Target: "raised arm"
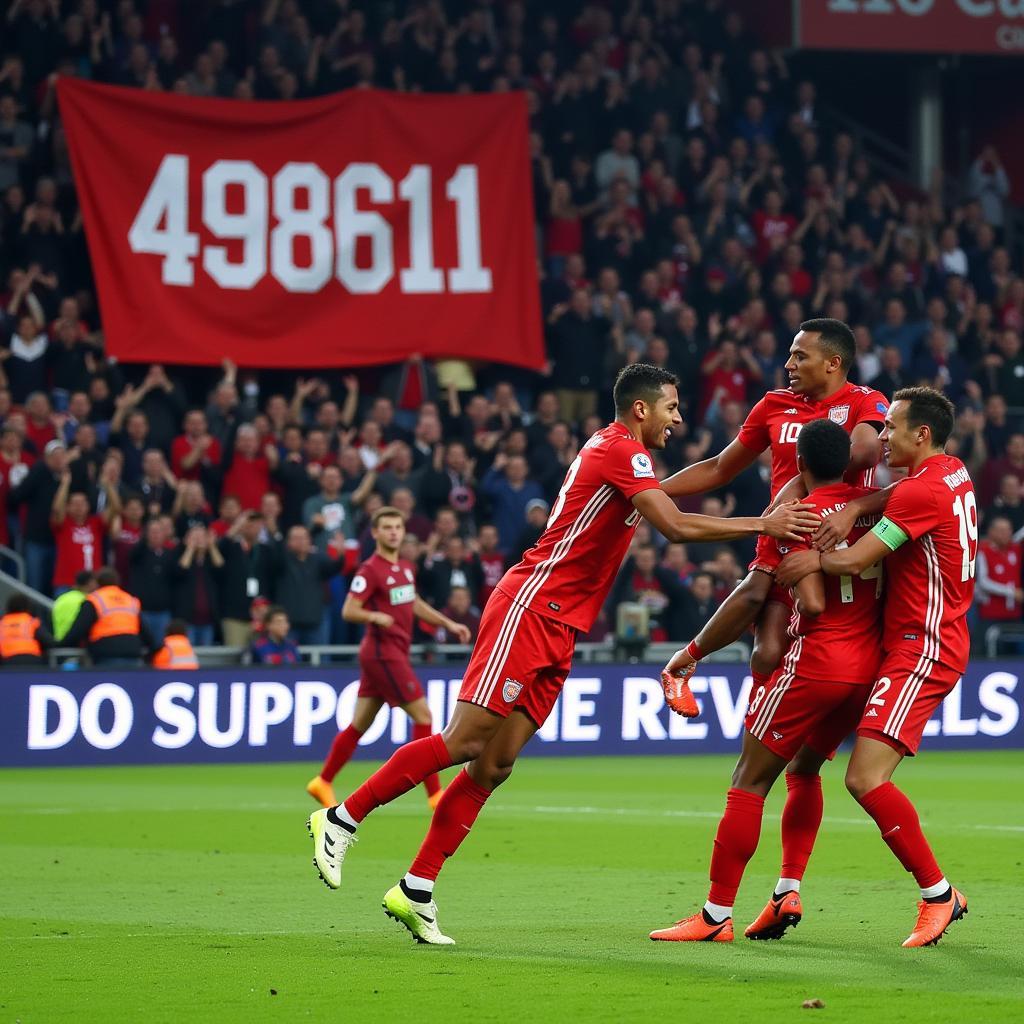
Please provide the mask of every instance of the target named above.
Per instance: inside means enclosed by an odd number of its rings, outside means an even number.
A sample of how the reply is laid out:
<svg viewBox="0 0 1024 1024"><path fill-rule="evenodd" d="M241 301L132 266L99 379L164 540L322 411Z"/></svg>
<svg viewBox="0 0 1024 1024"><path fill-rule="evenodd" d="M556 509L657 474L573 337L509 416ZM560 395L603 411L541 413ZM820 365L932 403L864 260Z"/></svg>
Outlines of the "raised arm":
<svg viewBox="0 0 1024 1024"><path fill-rule="evenodd" d="M71 471L66 469L61 475L60 483L54 496L51 508L51 521L58 526L63 522L65 518L71 482Z"/></svg>
<svg viewBox="0 0 1024 1024"><path fill-rule="evenodd" d="M662 481L662 488L669 497L676 498L705 492L721 488L731 481L758 458L759 453L745 446L738 439L734 440L716 456L691 465Z"/></svg>

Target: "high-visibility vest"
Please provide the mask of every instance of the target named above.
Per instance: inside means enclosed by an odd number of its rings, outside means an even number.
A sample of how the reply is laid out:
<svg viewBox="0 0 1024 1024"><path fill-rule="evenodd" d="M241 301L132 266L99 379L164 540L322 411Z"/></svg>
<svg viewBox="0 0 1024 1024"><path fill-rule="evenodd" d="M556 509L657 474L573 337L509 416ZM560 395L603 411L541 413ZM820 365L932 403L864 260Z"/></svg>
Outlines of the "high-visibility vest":
<svg viewBox="0 0 1024 1024"><path fill-rule="evenodd" d="M199 664L191 644L187 637L183 635L170 635L165 637L163 646L153 659L153 667L160 669L186 669L193 670L199 668Z"/></svg>
<svg viewBox="0 0 1024 1024"><path fill-rule="evenodd" d="M4 660L22 655L42 656L42 649L35 635L41 620L24 612L6 614L0 620L0 657Z"/></svg>
<svg viewBox="0 0 1024 1024"><path fill-rule="evenodd" d="M97 619L90 631L88 639L90 643L109 637L129 634L136 635L140 633L140 601L117 586L100 587L86 598L96 610Z"/></svg>

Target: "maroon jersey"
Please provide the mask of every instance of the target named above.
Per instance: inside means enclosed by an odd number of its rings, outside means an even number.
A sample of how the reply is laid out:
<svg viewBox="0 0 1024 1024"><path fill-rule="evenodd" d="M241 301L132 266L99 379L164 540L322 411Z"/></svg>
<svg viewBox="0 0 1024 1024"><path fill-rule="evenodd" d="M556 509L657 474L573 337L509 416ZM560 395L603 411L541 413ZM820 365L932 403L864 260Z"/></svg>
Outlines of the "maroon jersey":
<svg viewBox="0 0 1024 1024"><path fill-rule="evenodd" d="M616 422L595 433L570 465L542 536L517 565L508 570L497 586L511 601L583 632L589 631L603 606L640 518L630 499L643 490L658 488L650 453L636 440L623 424Z"/></svg>
<svg viewBox="0 0 1024 1024"><path fill-rule="evenodd" d="M879 527L881 539L894 550L886 560L888 582L885 613L884 647L887 654L895 650L907 651L962 672L968 662L969 638L966 616L972 602L978 541L978 515L974 487L965 465L956 457L940 454L926 459L915 474L896 483ZM889 539L901 530L907 541L900 537Z"/></svg>
<svg viewBox="0 0 1024 1024"><path fill-rule="evenodd" d="M858 424L865 422L882 426L890 403L879 391L847 383L834 394L823 401L814 401L787 388L770 391L751 409L737 437L744 446L758 453L770 447L772 455L771 492L773 499L787 482L797 475L796 456L796 442L803 425L815 419L828 418L841 426L850 434ZM848 481L856 486L869 486L874 473L872 469L855 474L859 477Z"/></svg>
<svg viewBox="0 0 1024 1024"><path fill-rule="evenodd" d="M1021 559L1022 551L1020 544L1012 543L1004 550L989 541L983 540L979 544L977 574L981 594L980 617L987 621L1015 621L1021 619L1021 607L1015 592L1021 587L1022 573Z"/></svg>
<svg viewBox="0 0 1024 1024"><path fill-rule="evenodd" d="M788 631L794 642L787 657L786 668L801 678L854 683L869 683L874 681L882 653L881 648L883 601L883 570L880 562L856 576L825 576L825 610L817 617L801 616L795 608ZM870 489L842 483L815 489L804 501L814 506L813 512L824 519L841 510L853 499L870 493ZM879 516L859 518L841 548L851 545L872 529ZM810 538L805 541L776 541L780 555L810 547Z"/></svg>
<svg viewBox="0 0 1024 1024"><path fill-rule="evenodd" d="M412 563L400 559L392 562L376 553L360 565L350 584L350 593L360 600L367 611L384 612L394 619L393 625L388 629L368 623L360 648L360 656L378 659L408 659L414 621L413 606L416 597L415 568Z"/></svg>

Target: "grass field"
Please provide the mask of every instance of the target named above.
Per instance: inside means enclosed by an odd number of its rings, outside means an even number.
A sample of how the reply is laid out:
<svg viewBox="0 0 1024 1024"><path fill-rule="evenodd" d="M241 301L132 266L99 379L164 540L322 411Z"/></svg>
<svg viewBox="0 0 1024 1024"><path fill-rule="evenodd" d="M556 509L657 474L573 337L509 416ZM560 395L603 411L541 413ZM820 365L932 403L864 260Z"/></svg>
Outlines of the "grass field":
<svg viewBox="0 0 1024 1024"><path fill-rule="evenodd" d="M917 802L946 873L969 894L971 912L935 949L901 950L914 919L916 890L841 786L841 762L826 778L826 820L804 889L806 919L781 942L685 945L650 943L646 933L698 908L706 894L707 860L731 758L524 759L442 877L437 892L444 927L459 943L454 949L418 947L380 911L380 895L405 871L428 822L420 790L368 820L346 865L344 889L330 893L314 875L304 820L312 805L301 789L311 770L303 765L0 771L0 1022L104 1021L518 1021L805 1020L905 1022L1020 1020L1024 1011L1021 922L1024 892L1024 754L926 754L902 771L902 784ZM770 796L761 847L750 867L737 904L738 931L760 910L778 873L778 792ZM342 789L365 776L370 766L357 762L341 777ZM802 1011L803 999L822 998L825 1010Z"/></svg>

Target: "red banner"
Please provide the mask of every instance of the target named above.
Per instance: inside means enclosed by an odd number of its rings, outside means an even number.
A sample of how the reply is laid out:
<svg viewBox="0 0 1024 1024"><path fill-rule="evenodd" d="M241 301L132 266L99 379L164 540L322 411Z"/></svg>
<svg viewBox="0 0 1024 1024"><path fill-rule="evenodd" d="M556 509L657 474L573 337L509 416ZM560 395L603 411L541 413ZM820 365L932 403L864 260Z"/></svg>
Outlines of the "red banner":
<svg viewBox="0 0 1024 1024"><path fill-rule="evenodd" d="M310 101L261 103L181 97L62 79L57 88L99 296L108 352L122 360L217 364L226 356L246 367L307 367L369 365L401 360L413 353L494 360L537 369L544 361L535 251L526 105L522 95L430 96L356 90Z"/></svg>
<svg viewBox="0 0 1024 1024"><path fill-rule="evenodd" d="M806 48L852 50L965 53L1018 54L1024 51L1024 0L799 0L796 46Z"/></svg>

